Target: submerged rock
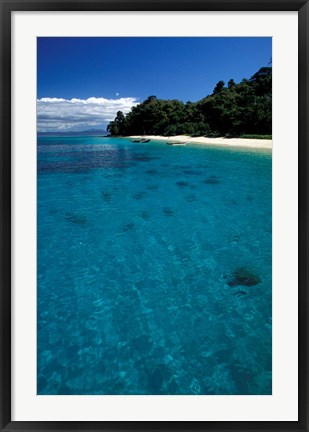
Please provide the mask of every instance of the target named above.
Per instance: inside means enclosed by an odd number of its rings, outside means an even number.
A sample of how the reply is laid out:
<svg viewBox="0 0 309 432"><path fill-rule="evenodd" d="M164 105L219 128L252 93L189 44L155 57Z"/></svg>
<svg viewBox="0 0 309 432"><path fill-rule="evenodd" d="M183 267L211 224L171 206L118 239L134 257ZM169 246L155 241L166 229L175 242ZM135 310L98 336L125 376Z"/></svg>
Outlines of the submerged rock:
<svg viewBox="0 0 309 432"><path fill-rule="evenodd" d="M182 181L177 181L176 184L177 186L182 188L187 187L189 186L188 182Z"/></svg>
<svg viewBox="0 0 309 432"><path fill-rule="evenodd" d="M153 160L161 159L160 157L150 156L146 154L135 154L133 158L134 161L147 162Z"/></svg>
<svg viewBox="0 0 309 432"><path fill-rule="evenodd" d="M185 169L184 171L183 169L183 173L186 175L201 175L202 173L201 171L189 169Z"/></svg>
<svg viewBox="0 0 309 432"><path fill-rule="evenodd" d="M104 191L102 193L101 191L101 196L104 201L107 202L111 202L112 198L112 194L110 192Z"/></svg>
<svg viewBox="0 0 309 432"><path fill-rule="evenodd" d="M163 209L163 213L167 216L172 216L174 215L174 211L169 207L164 207Z"/></svg>
<svg viewBox="0 0 309 432"><path fill-rule="evenodd" d="M260 283L261 283L261 279L257 274L246 268L242 267L235 269L229 277L227 281L228 286L232 287L237 286L248 286L248 287L256 285Z"/></svg>
<svg viewBox="0 0 309 432"><path fill-rule="evenodd" d="M156 169L149 169L144 172L151 175L153 175L158 174L158 170Z"/></svg>
<svg viewBox="0 0 309 432"><path fill-rule="evenodd" d="M77 213L71 212L67 212L65 216L65 219L70 222L75 224L82 225L86 225L87 223L87 218L84 216Z"/></svg>
<svg viewBox="0 0 309 432"><path fill-rule="evenodd" d="M133 223L128 223L122 226L122 231L125 232L131 231L135 229L135 224Z"/></svg>
<svg viewBox="0 0 309 432"><path fill-rule="evenodd" d="M213 175L209 176L206 180L202 181L206 184L219 184L220 182L218 177Z"/></svg>
<svg viewBox="0 0 309 432"><path fill-rule="evenodd" d="M147 194L146 192L142 191L140 192L139 192L133 195L133 198L136 200L140 200L144 198Z"/></svg>

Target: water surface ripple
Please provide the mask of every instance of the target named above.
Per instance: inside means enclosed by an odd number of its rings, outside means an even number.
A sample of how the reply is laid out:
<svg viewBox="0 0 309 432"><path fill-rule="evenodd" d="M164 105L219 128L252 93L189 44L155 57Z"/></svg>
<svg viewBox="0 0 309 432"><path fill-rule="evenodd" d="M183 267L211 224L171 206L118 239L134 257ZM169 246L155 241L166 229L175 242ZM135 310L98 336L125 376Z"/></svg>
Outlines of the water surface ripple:
<svg viewBox="0 0 309 432"><path fill-rule="evenodd" d="M217 395L272 394L271 315L272 310L271 251L271 201L272 163L271 152L195 146L173 147L160 142L143 144L132 143L128 140L93 137L38 138L38 353L37 385L38 395L95 394L145 395L150 394L188 395L201 394Z"/></svg>

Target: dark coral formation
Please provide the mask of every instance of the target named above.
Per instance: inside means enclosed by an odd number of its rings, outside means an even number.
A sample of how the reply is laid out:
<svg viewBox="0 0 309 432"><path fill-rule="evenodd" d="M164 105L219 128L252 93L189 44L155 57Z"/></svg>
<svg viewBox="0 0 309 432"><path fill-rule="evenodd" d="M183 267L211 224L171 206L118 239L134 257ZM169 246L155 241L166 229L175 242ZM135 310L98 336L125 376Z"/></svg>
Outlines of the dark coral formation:
<svg viewBox="0 0 309 432"><path fill-rule="evenodd" d="M227 285L231 287L240 286L245 286L249 287L257 285L261 283L261 279L257 274L253 272L249 269L244 267L241 267L234 270L229 277L227 281Z"/></svg>
<svg viewBox="0 0 309 432"><path fill-rule="evenodd" d="M122 231L125 232L131 231L135 229L135 224L133 223L128 223L122 226Z"/></svg>
<svg viewBox="0 0 309 432"><path fill-rule="evenodd" d="M139 153L141 154L135 153L137 154L134 154L132 159L135 161L140 162L147 162L153 160L161 159L160 157L152 156L147 155L149 154Z"/></svg>
<svg viewBox="0 0 309 432"><path fill-rule="evenodd" d="M148 169L150 170L146 170L145 173L152 175L158 174L158 170L156 169Z"/></svg>
<svg viewBox="0 0 309 432"><path fill-rule="evenodd" d="M201 175L202 173L201 171L190 169L187 169L183 170L183 173L186 175Z"/></svg>
<svg viewBox="0 0 309 432"><path fill-rule="evenodd" d="M207 179L203 181L206 184L213 184L211 185L219 184L220 182L218 177L214 175L212 175L207 178Z"/></svg>
<svg viewBox="0 0 309 432"><path fill-rule="evenodd" d="M174 215L174 211L169 207L164 207L163 209L163 213L167 216L172 216Z"/></svg>
<svg viewBox="0 0 309 432"><path fill-rule="evenodd" d="M112 194L111 193L107 191L103 191L101 194L102 199L106 202L111 202L112 198Z"/></svg>
<svg viewBox="0 0 309 432"><path fill-rule="evenodd" d="M133 195L133 197L135 200L139 200L143 199L146 195L147 193L144 191L140 191L142 192L139 192Z"/></svg>
<svg viewBox="0 0 309 432"><path fill-rule="evenodd" d="M188 187L189 185L187 182L183 181L178 181L177 180L176 185L181 188Z"/></svg>
<svg viewBox="0 0 309 432"><path fill-rule="evenodd" d="M87 224L87 222L88 222L86 217L77 213L71 212L67 212L65 216L65 219L70 222L75 224L82 225L82 226Z"/></svg>

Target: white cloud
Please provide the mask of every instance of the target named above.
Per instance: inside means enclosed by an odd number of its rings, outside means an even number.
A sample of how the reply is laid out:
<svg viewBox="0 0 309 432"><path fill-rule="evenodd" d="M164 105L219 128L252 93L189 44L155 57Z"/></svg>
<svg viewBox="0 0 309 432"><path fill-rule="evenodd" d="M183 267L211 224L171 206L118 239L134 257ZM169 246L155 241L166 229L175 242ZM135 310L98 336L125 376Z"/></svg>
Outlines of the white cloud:
<svg viewBox="0 0 309 432"><path fill-rule="evenodd" d="M87 99L80 99L74 98L70 100L59 98L42 98L37 100L37 125L38 131L42 132L62 130L62 131L81 130L91 128L105 128L107 124L115 118L117 111L128 113L132 106L138 105L137 98L133 97L114 99L97 98L92 97Z"/></svg>
<svg viewBox="0 0 309 432"><path fill-rule="evenodd" d="M120 93L116 92L116 96L119 96L119 94Z"/></svg>

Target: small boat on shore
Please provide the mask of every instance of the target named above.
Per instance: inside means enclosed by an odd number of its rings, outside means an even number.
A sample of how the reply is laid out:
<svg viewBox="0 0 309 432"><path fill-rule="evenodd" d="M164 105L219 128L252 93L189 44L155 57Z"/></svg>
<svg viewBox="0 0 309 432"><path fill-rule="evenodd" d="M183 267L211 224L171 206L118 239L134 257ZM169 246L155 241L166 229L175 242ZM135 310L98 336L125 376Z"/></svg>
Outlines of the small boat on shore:
<svg viewBox="0 0 309 432"><path fill-rule="evenodd" d="M150 139L142 138L137 138L130 141L134 143L140 142L142 143L146 143L150 142Z"/></svg>

